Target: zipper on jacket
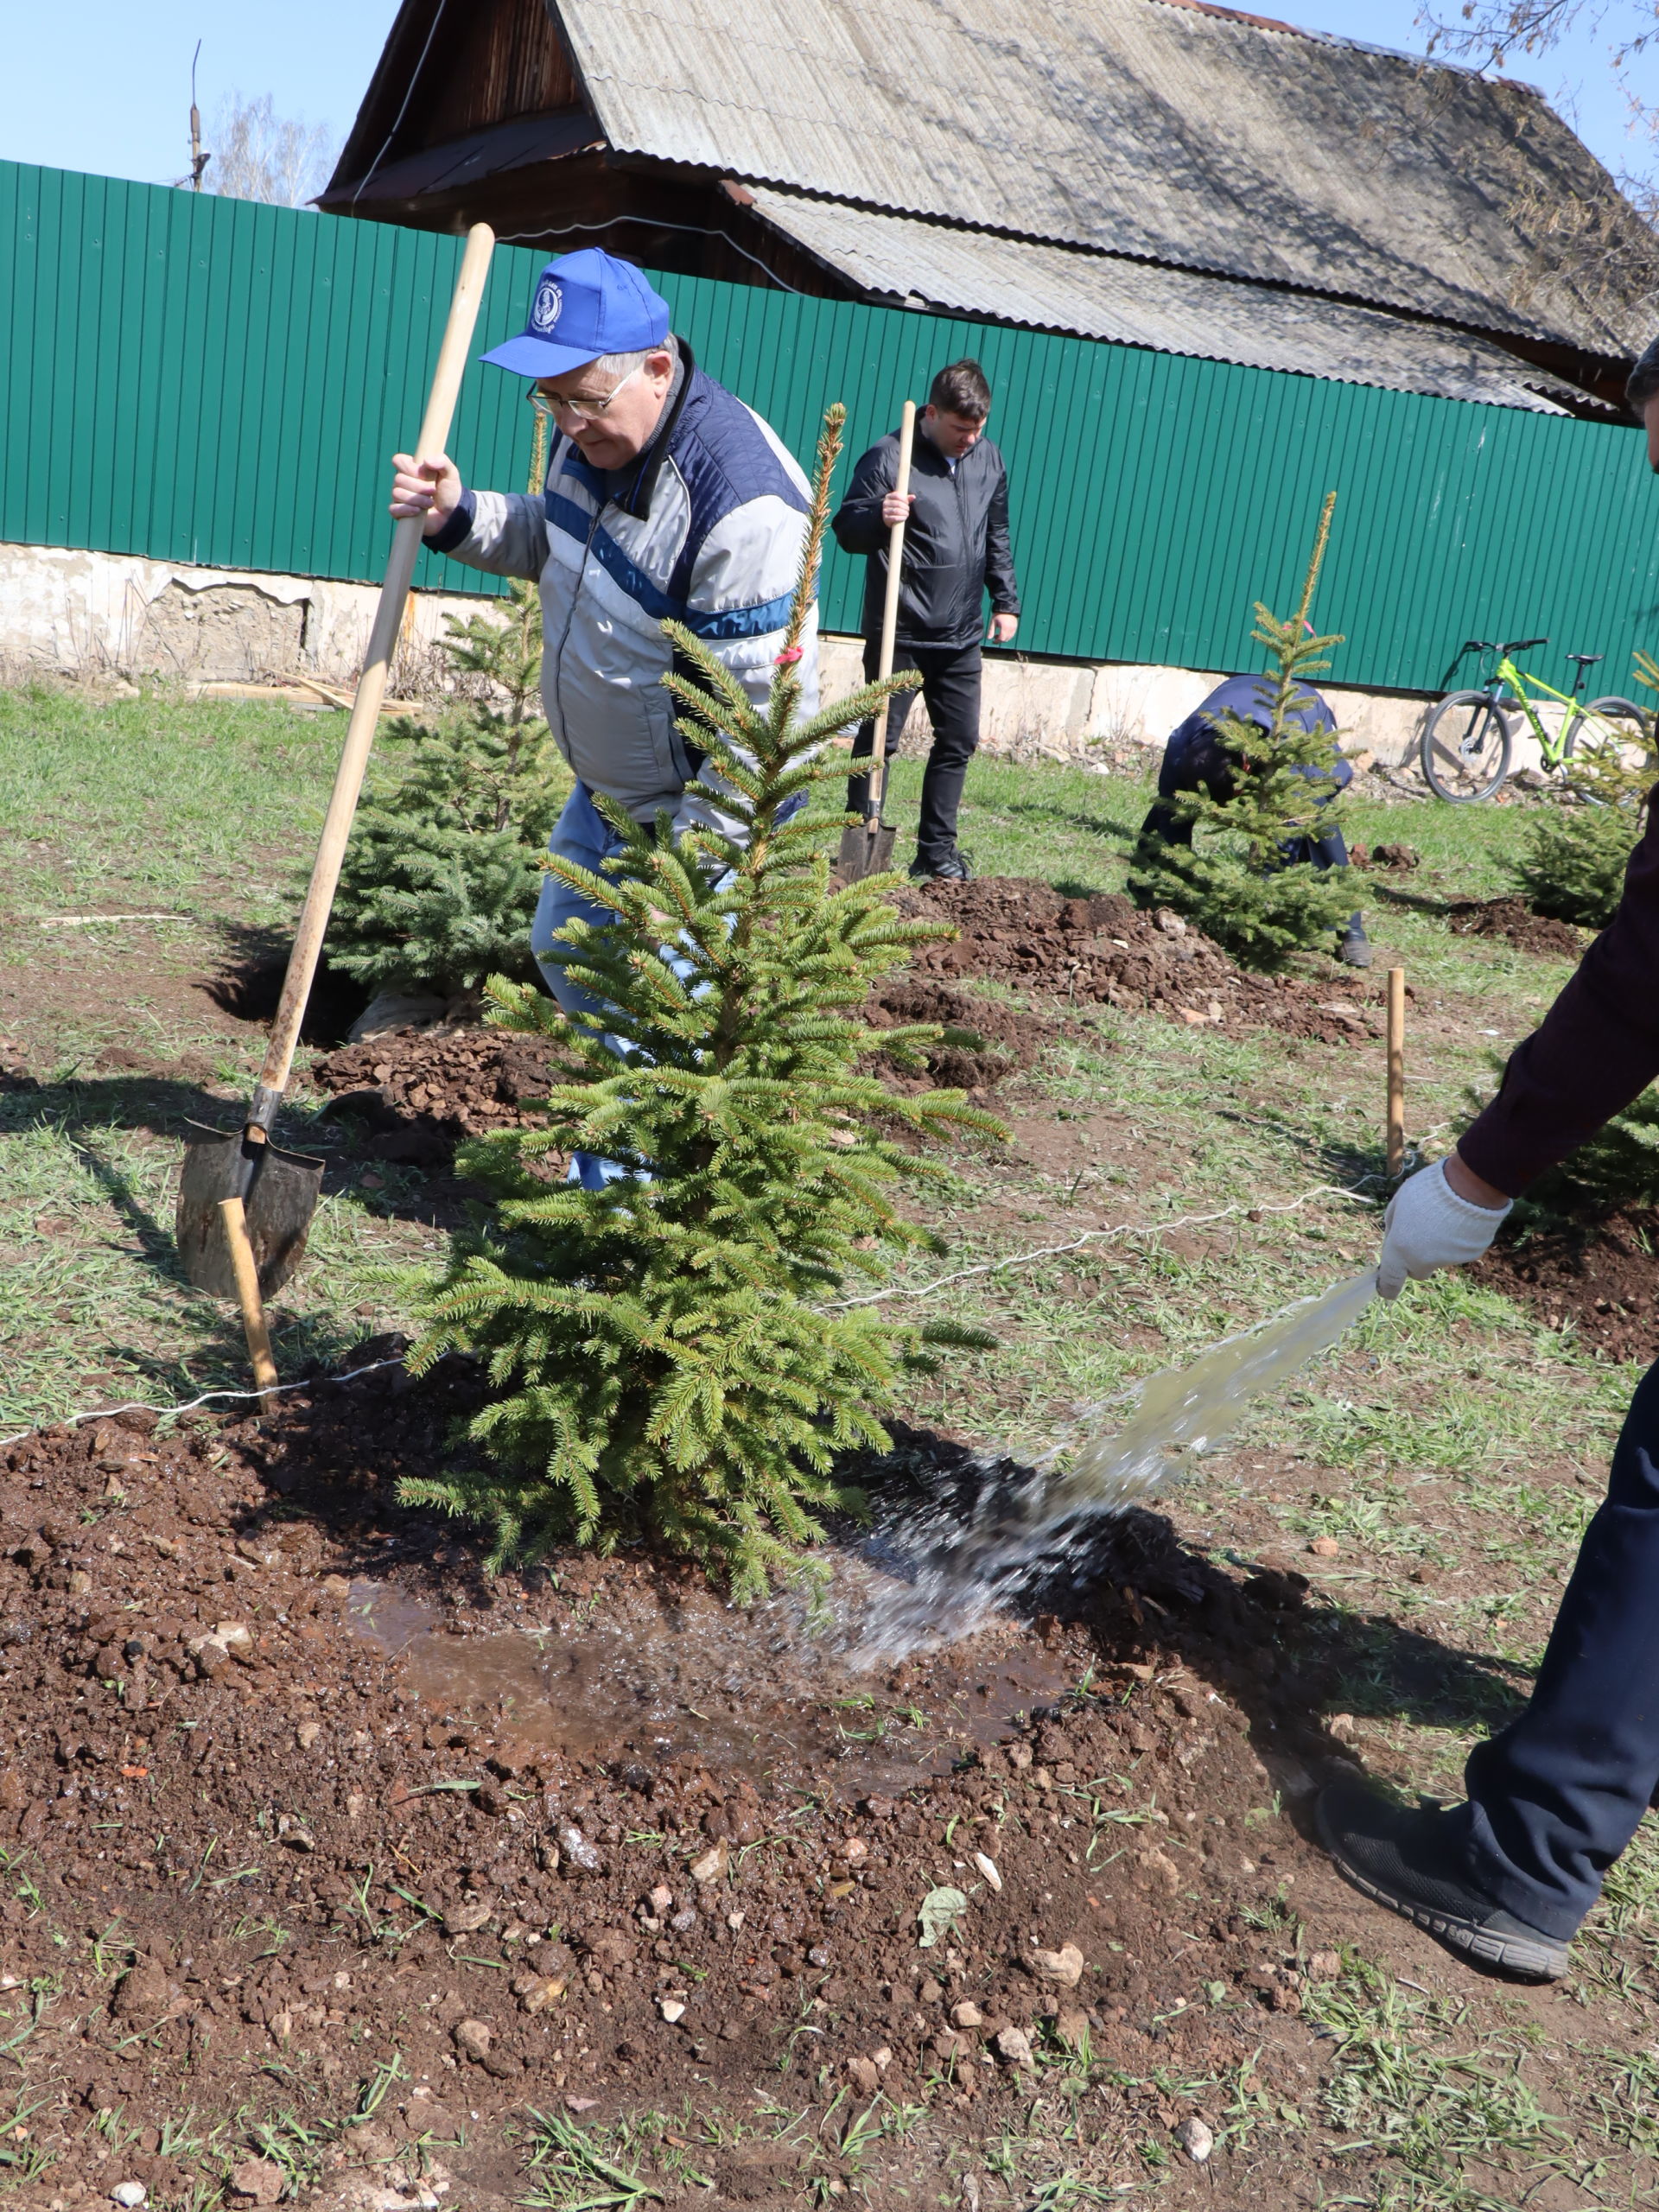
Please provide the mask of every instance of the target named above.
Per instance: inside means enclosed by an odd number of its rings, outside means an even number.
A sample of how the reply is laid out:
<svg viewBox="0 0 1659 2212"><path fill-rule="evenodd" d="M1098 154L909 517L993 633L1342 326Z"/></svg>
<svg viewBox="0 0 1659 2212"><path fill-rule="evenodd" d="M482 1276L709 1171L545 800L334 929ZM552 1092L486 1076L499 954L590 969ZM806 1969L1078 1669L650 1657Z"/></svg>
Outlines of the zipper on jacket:
<svg viewBox="0 0 1659 2212"><path fill-rule="evenodd" d="M583 587L587 564L602 514L602 505L595 508L584 543L582 562L579 569L575 587L569 598L564 624L559 639L555 666L555 697L558 707L562 733L564 727L562 690L563 653L574 620L576 601ZM562 748L568 764L569 756L568 738Z"/></svg>
<svg viewBox="0 0 1659 2212"><path fill-rule="evenodd" d="M950 472L956 493L958 513L959 539L962 550L962 567L965 572L968 567L967 555L971 550L962 480L963 467L968 456L964 454ZM974 626L977 628L977 611L976 607ZM964 606L964 623L967 618L968 607Z"/></svg>

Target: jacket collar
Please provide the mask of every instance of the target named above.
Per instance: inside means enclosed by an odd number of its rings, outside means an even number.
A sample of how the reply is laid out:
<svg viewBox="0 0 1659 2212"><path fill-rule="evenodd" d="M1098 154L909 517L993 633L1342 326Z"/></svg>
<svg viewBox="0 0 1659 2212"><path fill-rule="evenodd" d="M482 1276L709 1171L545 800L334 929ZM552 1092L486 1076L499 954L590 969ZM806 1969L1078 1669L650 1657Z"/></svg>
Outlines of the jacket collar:
<svg viewBox="0 0 1659 2212"><path fill-rule="evenodd" d="M689 400L700 399L706 380L697 369L689 344L677 334L673 340L677 356L675 380L663 413L648 444L624 469L607 472L594 469L570 441L563 467L577 477L601 505L612 502L637 519L647 518L658 476L685 415Z"/></svg>

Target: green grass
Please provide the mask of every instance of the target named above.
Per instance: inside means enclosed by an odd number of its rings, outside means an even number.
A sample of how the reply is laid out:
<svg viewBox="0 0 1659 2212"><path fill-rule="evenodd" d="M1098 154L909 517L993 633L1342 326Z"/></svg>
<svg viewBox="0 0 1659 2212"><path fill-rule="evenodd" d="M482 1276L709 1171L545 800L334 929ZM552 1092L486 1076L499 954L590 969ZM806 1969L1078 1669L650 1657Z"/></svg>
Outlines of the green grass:
<svg viewBox="0 0 1659 2212"><path fill-rule="evenodd" d="M1423 2212L1643 2202L1636 2163L1659 2156L1659 1848L1650 1823L1612 1872L1551 2019L1554 2063L1543 2069L1531 2016L1481 1984L1466 2011L1356 1959L1311 1993L1323 2076L1269 2092L1245 2058L1198 2078L1128 2075L1043 2044L1025 2115L976 2152L956 2110L820 2099L821 2113L634 2113L603 2126L531 2114L525 2200L562 2212L703 2192L721 2152L760 2133L800 2146L802 2202L913 2183L914 2133L947 2131L953 2160L977 2159L989 2204L1085 2205L1160 2191L1185 2175L1156 2109L1202 2097L1215 2112L1230 2178L1325 2156L1309 2200ZM999 1341L917 1388L906 1414L1027 1453L1076 1433L1079 1408L1127 1401L1144 1376L1367 1263L1379 1235L1382 1055L1076 1008L1036 1069L1005 1088L1023 1148L1012 1159L965 1148L932 1208L952 1255L913 1263L895 1287L916 1291L965 1268L989 1268L904 1306L988 1326ZM1161 1503L1192 1548L1239 1559L1294 1553L1313 1582L1306 1634L1332 1712L1356 1716L1370 1771L1401 1791L1456 1795L1468 1745L1522 1698L1635 1373L1599 1361L1465 1277L1443 1276L1380 1308ZM163 1403L244 1376L235 1319L179 1280L168 1240L182 1116L200 1084L227 1103L251 1077L253 1044L191 1016L114 931L49 939L61 985L16 1024L41 1090L0 1090L0 1433L127 1395ZM342 725L273 706L186 703L162 694L105 708L54 690L0 695L0 986L31 974L42 913L162 906L186 914L178 960L209 958L232 919L279 924L292 914ZM1566 968L1450 934L1440 911L1449 896L1497 894L1528 820L1522 807L1456 810L1422 804L1356 810L1355 836L1415 844L1424 867L1363 891L1374 934L1416 984L1410 1125L1445 1141L1490 1053L1535 1020ZM438 1255L418 1175L368 1166L301 1098L289 1128L331 1162L309 1259L277 1305L278 1365L344 1356L354 1338L410 1318L396 1266ZM1150 784L1058 766L977 760L967 785L963 838L982 870L1033 875L1071 892L1119 887ZM315 2101L276 2109L238 2133L304 2186L339 2134ZM200 1060L200 1078L107 1073L98 1052L151 1017L154 1058ZM1114 1850L1141 1808L1079 1797L1076 1814ZM920 765L899 763L893 810L907 862ZM1109 2143L1101 2132L1107 2107L1130 2120ZM1306 1554L1316 1536L1337 1539L1335 1558Z"/></svg>
<svg viewBox="0 0 1659 2212"><path fill-rule="evenodd" d="M159 685L140 698L94 704L68 688L39 684L0 693L0 866L9 909L62 912L141 906L198 915L231 910L256 923L284 918L296 904L288 872L319 829L344 728L344 716L253 702L191 700Z"/></svg>

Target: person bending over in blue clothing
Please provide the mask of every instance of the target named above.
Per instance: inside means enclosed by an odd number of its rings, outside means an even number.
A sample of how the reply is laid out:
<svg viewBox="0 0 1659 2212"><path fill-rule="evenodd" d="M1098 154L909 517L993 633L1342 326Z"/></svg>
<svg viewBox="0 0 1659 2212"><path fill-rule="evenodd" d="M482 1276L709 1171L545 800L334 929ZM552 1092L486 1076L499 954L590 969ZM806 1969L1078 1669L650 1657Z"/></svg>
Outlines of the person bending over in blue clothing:
<svg viewBox="0 0 1659 2212"><path fill-rule="evenodd" d="M1235 766L1219 733L1220 721L1229 714L1268 730L1272 726L1269 683L1262 676L1238 676L1226 679L1173 732L1166 743L1159 776L1158 797L1141 825L1139 842L1143 851L1153 842L1192 845L1193 834L1192 818L1172 802L1182 795L1203 789L1217 803L1226 804L1236 790ZM1349 853L1339 829L1322 837L1302 836L1287 840L1280 847L1285 866L1306 861L1320 871L1350 865ZM1300 687L1300 705L1291 709L1289 718L1306 732L1336 731L1337 722L1326 702L1311 686ZM1354 912L1336 949L1337 958L1356 968L1370 967L1372 957L1360 912ZM1352 781L1352 766L1338 753L1317 804L1325 804Z"/></svg>
<svg viewBox="0 0 1659 2212"><path fill-rule="evenodd" d="M525 378L556 429L541 497L468 490L448 456L395 454L391 514L422 517L429 546L474 568L537 582L543 607L542 695L550 732L577 780L549 842L549 851L598 874L621 839L594 803L605 796L644 825L666 815L676 835L696 823L736 836L741 823L721 808L718 779L697 781L702 758L676 728L676 707L662 680L674 663L661 623L672 617L705 641L758 706L767 700L804 550L811 492L801 468L763 419L696 365L687 344L671 333L669 308L634 265L586 248L549 263L538 278L525 331L482 358ZM532 925L531 949L550 990L567 1016L596 1018L604 1009L569 977L558 932L575 917L604 924L615 917L549 874ZM817 704L817 617L814 608L800 639L801 714L811 715ZM610 1165L577 1154L572 1176L594 1188Z"/></svg>

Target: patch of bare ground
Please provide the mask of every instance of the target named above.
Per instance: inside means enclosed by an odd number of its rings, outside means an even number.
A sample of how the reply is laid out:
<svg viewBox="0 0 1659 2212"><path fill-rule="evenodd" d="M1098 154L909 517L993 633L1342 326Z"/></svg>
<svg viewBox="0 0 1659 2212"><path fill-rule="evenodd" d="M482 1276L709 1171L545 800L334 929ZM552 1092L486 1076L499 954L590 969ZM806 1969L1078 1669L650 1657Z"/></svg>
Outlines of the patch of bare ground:
<svg viewBox="0 0 1659 2212"><path fill-rule="evenodd" d="M1090 2181L1114 2188L1146 2178L1147 2150L1196 2117L1223 2145L1202 2173L1178 2153L1170 2186L1225 2205L1306 2190L1331 2157L1303 2133L1332 2055L1304 2017L1376 1916L1339 1886L1300 1831L1311 1784L1351 1770L1352 1751L1318 1719L1347 1637L1287 1558L1232 1560L1185 1545L1160 1514L1128 1515L1014 1620L944 1651L868 1672L785 1604L733 1615L693 1577L635 1554L487 1581L468 1541L395 1503L397 1478L440 1464L479 1384L454 1361L419 1387L393 1370L301 1395L264 1421L205 1422L163 1435L141 1415L29 1436L0 1455L0 1662L9 1745L0 1786L0 1989L13 1991L30 2141L48 2167L23 2202L76 2204L131 2180L163 2202L217 2190L230 2158L286 2142L308 2186L378 2162L416 2186L512 2188L502 2130L532 2107L600 2123L640 2108L801 2112L757 2198L753 2145L702 2154L716 2199L784 2203L861 2177L846 2137L851 2114L887 2100L921 2130L887 2164L894 2187L957 2145L1020 2128L1065 2068L1088 2055ZM879 1496L980 1480L961 1445L900 1427L892 1458L861 1470ZM1402 1630L1389 1631L1426 1684L1481 1662ZM1229 2139L1230 2104L1300 2114L1295 2130ZM1408 1973L1447 1978L1427 1939L1390 1929L1390 1951ZM211 2153L180 2148L184 2109L239 2130ZM343 2125L378 2082L372 2123ZM1547 1996L1504 1999L1548 2019Z"/></svg>
<svg viewBox="0 0 1659 2212"><path fill-rule="evenodd" d="M1655 1239L1659 1236L1659 1217L1647 1211L1621 1211L1612 1215L1543 1230L1525 1231L1494 1248L1475 1271L1479 1280L1514 1298L1550 1327L1572 1331L1581 1343L1611 1360L1652 1360L1659 1356L1659 1295L1656 1294Z"/></svg>
<svg viewBox="0 0 1659 2212"><path fill-rule="evenodd" d="M958 932L954 941L918 949L912 965L917 975L991 978L1064 999L1152 1012L1195 1026L1261 1027L1331 1044L1367 1040L1380 1031L1383 987L1378 977L1313 979L1298 973L1268 977L1241 969L1212 941L1166 910L1146 913L1117 893L1069 899L1045 882L1020 878L982 878L969 883L932 881L899 896L901 908L949 920Z"/></svg>

